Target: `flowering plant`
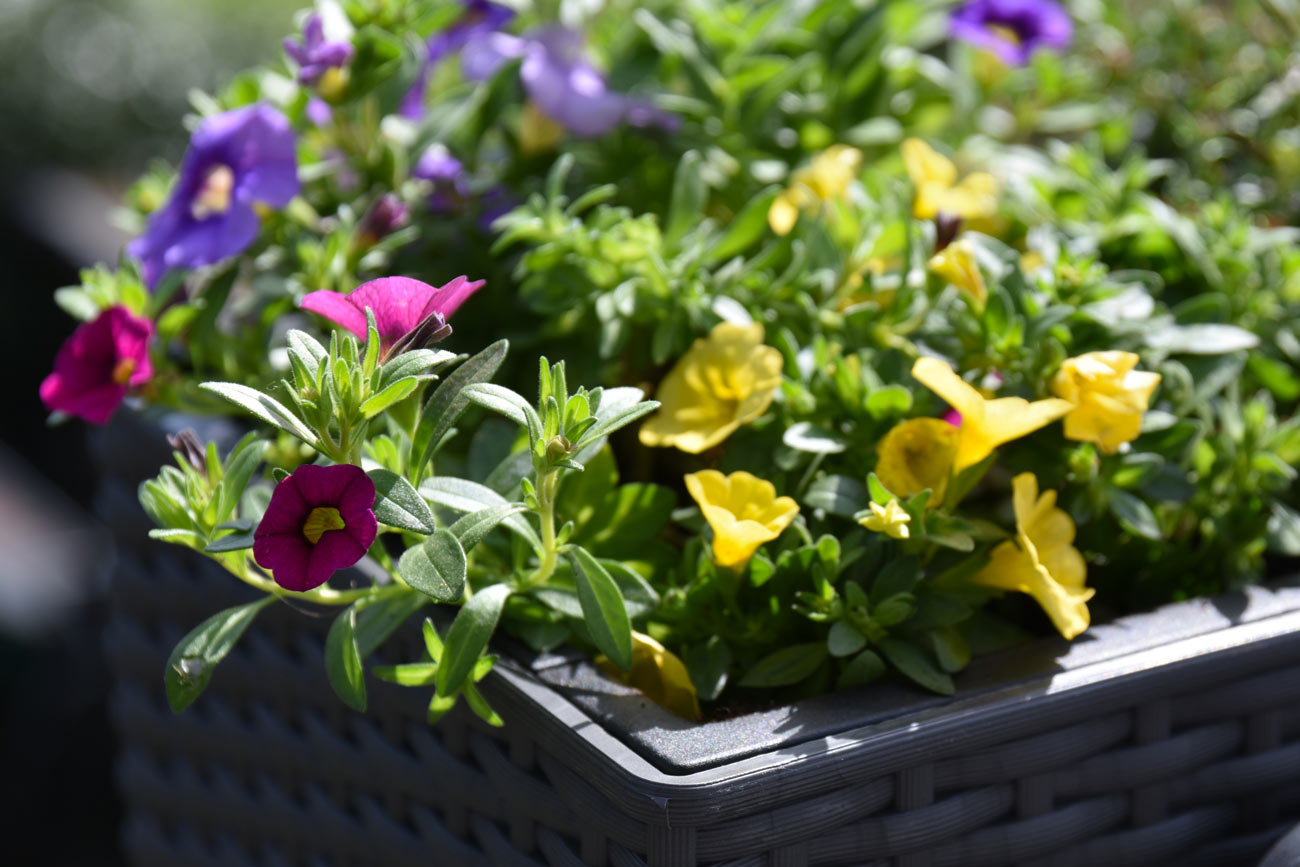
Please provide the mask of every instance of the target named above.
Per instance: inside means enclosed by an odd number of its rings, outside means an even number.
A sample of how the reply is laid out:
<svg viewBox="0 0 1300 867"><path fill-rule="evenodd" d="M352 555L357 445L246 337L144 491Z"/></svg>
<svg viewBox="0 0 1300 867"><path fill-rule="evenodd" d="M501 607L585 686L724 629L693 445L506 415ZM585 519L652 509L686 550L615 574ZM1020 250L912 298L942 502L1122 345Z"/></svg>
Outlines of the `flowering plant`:
<svg viewBox="0 0 1300 867"><path fill-rule="evenodd" d="M951 10L908 0L862 12L849 0L728 11L713 4L608 4L575 28L547 13L476 2L320 5L286 43L287 64L245 75L199 109L190 149L165 197L166 173L150 174L131 193L141 233L118 270L96 269L58 298L83 319L41 390L50 409L102 424L127 394L192 411L235 411L256 428L227 454L187 436L176 441L178 461L140 489L157 538L200 550L265 595L207 620L182 640L166 667L171 706L188 706L260 608L279 598L339 609L324 650L331 683L350 706L365 707L365 661L398 626L436 604L448 617L424 621L425 658L370 668L375 677L432 690L431 719L462 699L485 720L499 721L474 685L494 664L489 642L499 630L537 651L569 642L589 650L609 673L689 718L728 702L790 697L897 676L946 695L971 656L1051 630L1073 639L1102 617L1260 578L1271 557L1300 555L1300 520L1292 484L1300 456L1300 340L1293 330L1300 283L1294 236L1237 201L1199 199L1194 177L1124 148L1108 150L1103 122L1039 144L1050 111L1085 116L1094 105L1064 102L1008 124L1003 103L1072 58L1058 56L1102 30L1050 0L968 1Z"/></svg>

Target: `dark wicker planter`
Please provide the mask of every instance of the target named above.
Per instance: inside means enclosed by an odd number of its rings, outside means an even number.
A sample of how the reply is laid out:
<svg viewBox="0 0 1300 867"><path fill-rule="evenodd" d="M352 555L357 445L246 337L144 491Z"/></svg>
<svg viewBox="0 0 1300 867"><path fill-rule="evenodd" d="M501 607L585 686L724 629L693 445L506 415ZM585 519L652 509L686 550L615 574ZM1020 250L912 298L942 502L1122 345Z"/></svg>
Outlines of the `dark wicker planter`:
<svg viewBox="0 0 1300 867"><path fill-rule="evenodd" d="M364 716L347 710L325 683L320 647L328 622L279 606L268 609L217 672L207 693L186 713L173 717L163 699L161 667L176 638L211 613L253 593L195 554L150 541L128 477L139 471L120 464L102 488L98 509L121 539L106 648L115 677L113 715L123 747L117 773L127 806L126 851L135 864L387 865L470 864L750 865L1253 864L1300 812L1300 589L1282 587L1184 603L1096 628L1072 646L1051 640L981 659L959 678L959 697L943 700L900 688L872 687L708 725L690 726L606 679L580 659L558 656L502 664L483 686L508 723L497 731L455 713L435 729L422 721L426 696L372 682L372 709Z"/></svg>

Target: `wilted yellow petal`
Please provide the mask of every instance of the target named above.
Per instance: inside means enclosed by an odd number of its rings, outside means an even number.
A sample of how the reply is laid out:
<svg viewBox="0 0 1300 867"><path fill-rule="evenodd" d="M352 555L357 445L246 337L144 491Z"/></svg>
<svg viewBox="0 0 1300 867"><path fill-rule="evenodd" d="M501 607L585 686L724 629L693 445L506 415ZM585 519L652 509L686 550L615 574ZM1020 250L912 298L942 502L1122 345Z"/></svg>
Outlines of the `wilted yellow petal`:
<svg viewBox="0 0 1300 867"><path fill-rule="evenodd" d="M978 308L982 309L987 299L988 291L984 278L979 266L974 244L968 239L962 238L950 244L931 258L928 264L929 269L952 284L963 290L974 299Z"/></svg>
<svg viewBox="0 0 1300 867"><path fill-rule="evenodd" d="M641 690L649 699L684 718L694 721L701 717L697 692L682 661L652 637L633 630L633 662L630 671L624 672L605 656L598 656L596 661L606 673L623 683Z"/></svg>

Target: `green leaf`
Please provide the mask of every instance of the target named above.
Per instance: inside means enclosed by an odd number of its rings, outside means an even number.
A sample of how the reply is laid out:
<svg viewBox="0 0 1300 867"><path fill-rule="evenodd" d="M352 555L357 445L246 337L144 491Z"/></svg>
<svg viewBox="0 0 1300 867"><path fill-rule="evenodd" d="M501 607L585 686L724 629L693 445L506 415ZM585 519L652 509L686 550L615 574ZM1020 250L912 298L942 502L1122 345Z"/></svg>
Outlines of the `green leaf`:
<svg viewBox="0 0 1300 867"><path fill-rule="evenodd" d="M391 359L381 366L378 387L381 391L399 380L409 377L420 379L429 379L429 370L457 359L457 354L443 350L418 349L406 352Z"/></svg>
<svg viewBox="0 0 1300 867"><path fill-rule="evenodd" d="M828 655L826 643L822 641L793 645L768 655L751 668L740 682L741 687L771 687L791 685L800 682L815 672L826 662Z"/></svg>
<svg viewBox="0 0 1300 867"><path fill-rule="evenodd" d="M617 560L601 558L600 563L604 566L617 585L629 617L634 618L649 614L658 608L660 596L648 581L630 567Z"/></svg>
<svg viewBox="0 0 1300 867"><path fill-rule="evenodd" d="M527 506L521 503L506 503L466 514L449 527L449 531L459 540L463 550L468 553L504 520L527 510Z"/></svg>
<svg viewBox="0 0 1300 867"><path fill-rule="evenodd" d="M868 474L867 485L867 490L872 501L879 505L886 506L890 502L897 499L896 495L889 491L879 479L874 472Z"/></svg>
<svg viewBox="0 0 1300 867"><path fill-rule="evenodd" d="M529 432L530 441L534 442L543 438L543 428L541 420L536 411L526 399L511 389L492 383L476 383L466 387L463 393L469 401L506 417Z"/></svg>
<svg viewBox="0 0 1300 867"><path fill-rule="evenodd" d="M1158 541L1162 538L1160 527L1155 515L1145 501L1127 492L1112 488L1110 492L1110 510L1128 532L1150 539Z"/></svg>
<svg viewBox="0 0 1300 867"><path fill-rule="evenodd" d="M327 636L325 647L325 662L328 679L336 694L348 705L359 712L366 709L366 690L362 665L356 637L356 621L360 603L355 603L337 616Z"/></svg>
<svg viewBox="0 0 1300 867"><path fill-rule="evenodd" d="M710 701L716 699L726 686L732 661L732 651L723 639L715 635L704 642L687 647L684 652L683 661L687 668L688 673L700 699Z"/></svg>
<svg viewBox="0 0 1300 867"><path fill-rule="evenodd" d="M508 341L503 339L492 344L460 365L441 382L423 409L416 432L412 439L412 470L414 474L412 481L417 483L429 461L446 434L468 406L469 400L462 392L465 386L490 380L505 359L509 346Z"/></svg>
<svg viewBox="0 0 1300 867"><path fill-rule="evenodd" d="M210 391L239 406L266 423L285 431L297 437L309 445L315 446L318 442L315 434L308 428L289 410L273 398L255 389L235 383L221 382L205 382L200 384L200 388Z"/></svg>
<svg viewBox="0 0 1300 867"><path fill-rule="evenodd" d="M1254 348L1259 345L1259 339L1254 333L1235 326L1223 324L1197 324L1184 326L1172 325L1143 332L1144 340L1148 347L1172 353L1203 355L1215 355Z"/></svg>
<svg viewBox="0 0 1300 867"><path fill-rule="evenodd" d="M911 392L902 385L892 384L875 390L866 398L865 407L870 415L875 419L902 416L911 410L913 402Z"/></svg>
<svg viewBox="0 0 1300 867"><path fill-rule="evenodd" d="M450 530L442 529L431 535L419 545L408 549L401 556L398 567L399 574L413 588L427 595L438 602L448 604L458 603L463 599L467 570L467 558L458 539Z"/></svg>
<svg viewBox="0 0 1300 867"><path fill-rule="evenodd" d="M767 216L772 202L779 192L779 187L769 187L758 194L728 223L726 232L706 254L706 261L711 264L726 260L740 253L765 236L767 231Z"/></svg>
<svg viewBox="0 0 1300 867"><path fill-rule="evenodd" d="M504 722L497 712L493 709L474 684L466 684L463 690L464 697L471 710L485 722L494 727L503 727Z"/></svg>
<svg viewBox="0 0 1300 867"><path fill-rule="evenodd" d="M916 557L909 556L894 558L884 566L871 584L870 601L872 605L877 605L889 598L901 593L910 593L920 580L920 562Z"/></svg>
<svg viewBox="0 0 1300 867"><path fill-rule="evenodd" d="M841 517L852 519L856 513L867 507L870 497L866 488L861 482L849 477L840 475L830 475L817 479L809 488L803 499L807 506Z"/></svg>
<svg viewBox="0 0 1300 867"><path fill-rule="evenodd" d="M421 491L433 504L463 513L469 513L509 504L507 500L491 488L467 480L440 476L426 481L421 487ZM506 526L529 542L535 551L541 552L541 542L536 532L522 515L511 515L502 520Z"/></svg>
<svg viewBox="0 0 1300 867"><path fill-rule="evenodd" d="M363 402L359 408L366 420L372 418L412 394L419 385L419 379L413 376L409 376L395 381Z"/></svg>
<svg viewBox="0 0 1300 867"><path fill-rule="evenodd" d="M255 542L253 530L239 532L235 532L227 534L206 545L203 550L207 553L225 553L252 548Z"/></svg>
<svg viewBox="0 0 1300 867"><path fill-rule="evenodd" d="M1280 502L1273 502L1267 528L1269 550L1287 556L1300 556L1300 513Z"/></svg>
<svg viewBox="0 0 1300 867"><path fill-rule="evenodd" d="M640 401L628 406L614 406L613 398L616 392L632 391L639 395L643 394L638 388L605 389L600 406L596 410L597 422L585 432L573 448L575 452L588 446L600 439L658 409L660 404L656 401Z"/></svg>
<svg viewBox="0 0 1300 867"><path fill-rule="evenodd" d="M428 604L428 599L421 593L405 591L392 595L387 595L376 601L370 599L359 609L356 621L355 632L359 655L363 659L369 656L415 613Z"/></svg>
<svg viewBox="0 0 1300 867"><path fill-rule="evenodd" d="M444 698L454 696L470 674L493 634L505 603L511 592L510 586L503 584L495 584L478 591L461 608L447 633L436 679L437 695Z"/></svg>
<svg viewBox="0 0 1300 867"><path fill-rule="evenodd" d="M703 218L704 209L708 196L708 189L702 175L701 167L702 159L697 151L692 150L684 153L675 172L669 207L665 223L663 239L665 247L671 247L677 244L690 230L699 226Z"/></svg>
<svg viewBox="0 0 1300 867"><path fill-rule="evenodd" d="M404 477L385 469L376 469L366 473L375 485L376 493L374 512L379 522L397 528L426 535L434 532L437 526L432 511L426 502Z"/></svg>
<svg viewBox="0 0 1300 867"><path fill-rule="evenodd" d="M182 638L168 658L164 675L164 682L168 703L173 712L179 713L193 703L208 685L216 665L226 656L261 609L277 598L269 595L256 601L226 609L210 617Z"/></svg>
<svg viewBox="0 0 1300 867"><path fill-rule="evenodd" d="M955 691L955 686L950 676L936 667L926 653L914 645L898 639L886 638L880 642L879 646L886 659L900 672L909 679L927 689L943 695L952 695Z"/></svg>
<svg viewBox="0 0 1300 867"><path fill-rule="evenodd" d="M619 587L604 567L584 548L578 547L571 550L568 555L574 568L576 586L586 625L597 648L614 662L620 669L626 671L631 669L633 648L630 620Z"/></svg>
<svg viewBox="0 0 1300 867"><path fill-rule="evenodd" d="M262 460L269 444L265 441L255 439L255 434L249 433L235 447L228 458L224 474L217 491L217 507L215 521L222 522L228 520L239 502L253 474Z"/></svg>
<svg viewBox="0 0 1300 867"><path fill-rule="evenodd" d="M799 422L788 428L783 435L783 442L787 447L803 452L822 455L839 453L847 450L847 444L833 433L823 428L817 427L808 422Z"/></svg>
<svg viewBox="0 0 1300 867"><path fill-rule="evenodd" d="M668 488L648 483L635 483L620 486L603 497L590 520L574 539L600 556L619 556L634 557L644 552L646 543L655 538L669 522L676 503L676 496Z"/></svg>
<svg viewBox="0 0 1300 867"><path fill-rule="evenodd" d="M867 638L851 624L843 619L833 625L828 633L827 646L829 653L836 657L845 657L853 655L866 646Z"/></svg>
<svg viewBox="0 0 1300 867"><path fill-rule="evenodd" d="M867 648L853 658L845 667L837 680L836 686L840 689L867 684L880 678L886 672L886 665L879 655Z"/></svg>
<svg viewBox="0 0 1300 867"><path fill-rule="evenodd" d="M433 684L436 678L437 664L432 662L395 665L377 666L372 668L371 673L382 680L403 686L412 687L428 686Z"/></svg>
<svg viewBox="0 0 1300 867"><path fill-rule="evenodd" d="M963 670L969 663L971 656L971 652L963 635L955 628L950 627L933 630L928 635L932 651L940 666L945 672L953 673Z"/></svg>

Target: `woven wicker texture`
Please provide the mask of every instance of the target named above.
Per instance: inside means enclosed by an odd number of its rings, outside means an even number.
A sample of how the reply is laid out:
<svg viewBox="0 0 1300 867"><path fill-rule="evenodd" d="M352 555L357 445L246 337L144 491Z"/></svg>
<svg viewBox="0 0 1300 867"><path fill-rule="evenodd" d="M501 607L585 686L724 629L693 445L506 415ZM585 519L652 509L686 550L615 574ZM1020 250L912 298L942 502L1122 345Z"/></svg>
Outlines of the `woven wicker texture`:
<svg viewBox="0 0 1300 867"><path fill-rule="evenodd" d="M492 675L483 686L508 721L505 730L490 730L459 712L432 729L422 721L427 695L371 682L372 707L366 715L350 712L332 695L324 676L320 647L330 620L276 605L263 613L193 707L176 717L166 708L161 681L163 663L177 638L215 610L251 598L251 592L193 553L151 541L129 485L109 482L102 488L98 509L121 540L105 648L116 677L111 712L123 747L116 774L128 808L124 848L138 865L331 865L761 865L858 864L938 867L942 865L1250 865L1300 816L1300 641L1278 639L1217 654L1212 665L1141 677L1138 685L1063 697L1050 713L1000 705L964 718L959 726L887 727L679 778L655 777L591 748L604 736L571 705L518 669ZM541 693L565 711L561 720L536 704Z"/></svg>

